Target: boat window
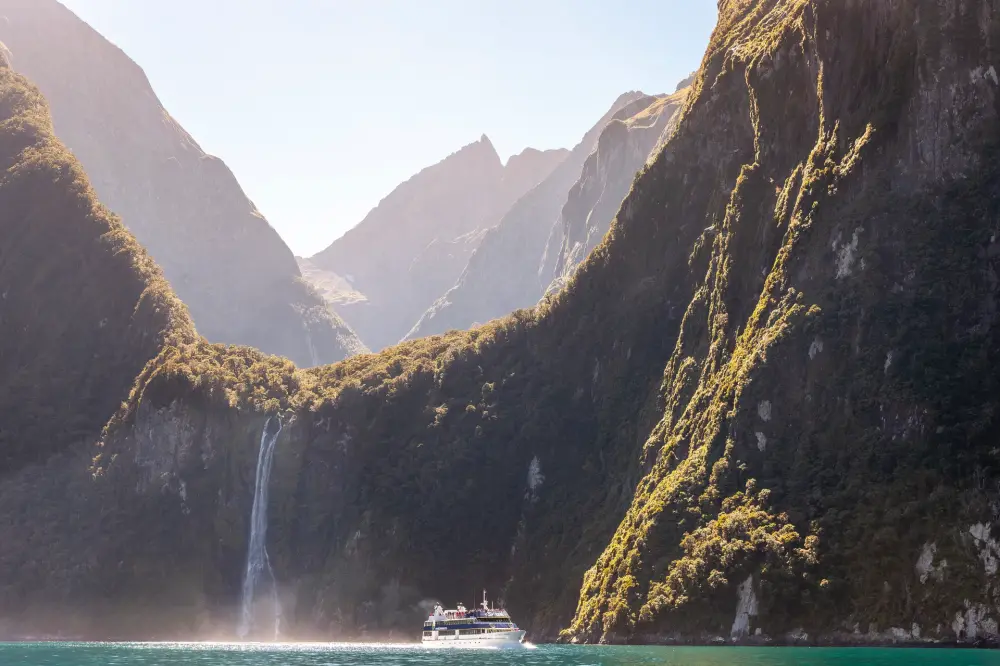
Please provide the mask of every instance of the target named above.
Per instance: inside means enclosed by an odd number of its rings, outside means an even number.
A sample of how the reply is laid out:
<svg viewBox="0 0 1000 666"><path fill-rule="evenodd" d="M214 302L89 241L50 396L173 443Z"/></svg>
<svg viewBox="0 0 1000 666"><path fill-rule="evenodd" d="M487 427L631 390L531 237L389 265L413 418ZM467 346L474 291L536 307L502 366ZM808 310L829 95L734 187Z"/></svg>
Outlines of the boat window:
<svg viewBox="0 0 1000 666"><path fill-rule="evenodd" d="M423 634L424 637L431 637L433 636L433 632L431 631L424 631Z"/></svg>

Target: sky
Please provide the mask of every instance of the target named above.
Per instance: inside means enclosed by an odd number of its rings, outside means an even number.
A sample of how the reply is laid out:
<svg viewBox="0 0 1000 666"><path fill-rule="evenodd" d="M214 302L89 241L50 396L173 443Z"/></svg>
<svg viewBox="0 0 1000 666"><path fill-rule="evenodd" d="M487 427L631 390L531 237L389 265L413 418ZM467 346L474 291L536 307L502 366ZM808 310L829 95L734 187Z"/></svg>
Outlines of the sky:
<svg viewBox="0 0 1000 666"><path fill-rule="evenodd" d="M247 194L298 256L312 256L363 219L366 213L405 179L486 133L503 160L525 148L572 148L620 94L631 89L651 93L673 92L677 83L698 67L718 14L715 0L282 0L60 0L142 66L162 104L205 150L227 162Z"/></svg>

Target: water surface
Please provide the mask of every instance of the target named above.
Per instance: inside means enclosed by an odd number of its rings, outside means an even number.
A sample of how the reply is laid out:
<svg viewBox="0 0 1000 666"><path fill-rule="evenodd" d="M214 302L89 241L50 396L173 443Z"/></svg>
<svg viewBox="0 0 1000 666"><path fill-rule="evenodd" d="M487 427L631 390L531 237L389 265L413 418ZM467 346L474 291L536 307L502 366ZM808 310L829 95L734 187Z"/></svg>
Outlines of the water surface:
<svg viewBox="0 0 1000 666"><path fill-rule="evenodd" d="M525 666L811 666L1000 666L1000 651L939 649L676 647L592 646L541 646L522 650L446 649L399 645L355 644L101 643L0 643L0 665L5 666L311 666L492 666L508 665Z"/></svg>

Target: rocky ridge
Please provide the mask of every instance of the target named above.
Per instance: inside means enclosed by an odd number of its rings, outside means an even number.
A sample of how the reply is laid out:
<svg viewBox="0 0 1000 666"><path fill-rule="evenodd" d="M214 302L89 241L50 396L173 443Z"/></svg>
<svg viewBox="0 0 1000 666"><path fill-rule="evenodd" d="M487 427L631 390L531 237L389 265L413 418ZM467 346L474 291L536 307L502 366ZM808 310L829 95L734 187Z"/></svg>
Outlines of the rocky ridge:
<svg viewBox="0 0 1000 666"><path fill-rule="evenodd" d="M538 269L539 285L548 284L545 293L557 291L566 285L575 271L606 234L638 171L654 158L672 133L688 91L686 86L671 95L644 98L618 112L603 130L594 151L584 164L580 178L570 191L559 218L553 227Z"/></svg>
<svg viewBox="0 0 1000 666"><path fill-rule="evenodd" d="M456 283L428 308L408 333L405 339L413 339L482 323L536 303L557 276L568 275L586 257L586 252L602 238L635 175L676 111L683 95L666 103L666 98L630 92L621 96L552 174L513 206L496 227L485 234ZM562 245L567 233L586 235L586 242L563 249ZM568 218L585 216L587 203L601 207L592 217L568 222Z"/></svg>
<svg viewBox="0 0 1000 666"><path fill-rule="evenodd" d="M486 135L411 178L388 195L357 225L323 251L308 260L308 273L327 286L327 295L370 348L377 350L398 342L437 295L453 284L485 233L514 201L544 178L566 158L566 150L539 151L529 148L503 164ZM335 275L346 280L350 288L330 291L329 286L337 282ZM351 297L350 292L361 294L362 298Z"/></svg>

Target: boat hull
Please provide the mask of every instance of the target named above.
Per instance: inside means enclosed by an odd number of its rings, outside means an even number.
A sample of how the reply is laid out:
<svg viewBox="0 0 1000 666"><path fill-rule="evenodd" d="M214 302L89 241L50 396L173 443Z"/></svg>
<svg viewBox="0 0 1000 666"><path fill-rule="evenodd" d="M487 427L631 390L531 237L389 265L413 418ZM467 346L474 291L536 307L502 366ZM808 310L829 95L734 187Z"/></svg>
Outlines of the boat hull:
<svg viewBox="0 0 1000 666"><path fill-rule="evenodd" d="M523 643L526 632L520 630L481 635L463 636L448 635L444 632L440 632L436 638L423 637L422 646L431 647L462 648L467 647L515 648L523 647Z"/></svg>

